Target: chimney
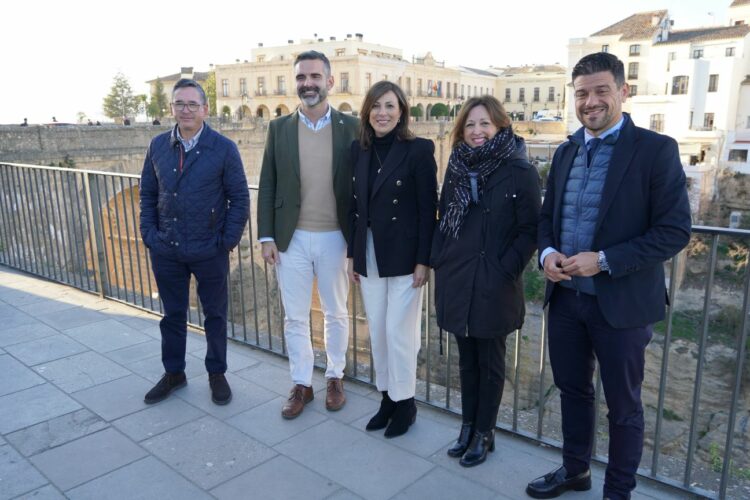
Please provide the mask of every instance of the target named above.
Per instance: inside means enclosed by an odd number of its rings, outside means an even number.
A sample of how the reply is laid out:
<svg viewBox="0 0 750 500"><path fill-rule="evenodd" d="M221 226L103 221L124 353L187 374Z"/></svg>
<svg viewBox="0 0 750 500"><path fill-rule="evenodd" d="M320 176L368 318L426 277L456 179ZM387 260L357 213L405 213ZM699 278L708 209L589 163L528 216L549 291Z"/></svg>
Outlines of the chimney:
<svg viewBox="0 0 750 500"><path fill-rule="evenodd" d="M359 33L356 33L355 35L358 40L361 41L363 40L363 34Z"/></svg>
<svg viewBox="0 0 750 500"><path fill-rule="evenodd" d="M194 76L193 71L193 67L181 67L181 78L192 79L193 79Z"/></svg>

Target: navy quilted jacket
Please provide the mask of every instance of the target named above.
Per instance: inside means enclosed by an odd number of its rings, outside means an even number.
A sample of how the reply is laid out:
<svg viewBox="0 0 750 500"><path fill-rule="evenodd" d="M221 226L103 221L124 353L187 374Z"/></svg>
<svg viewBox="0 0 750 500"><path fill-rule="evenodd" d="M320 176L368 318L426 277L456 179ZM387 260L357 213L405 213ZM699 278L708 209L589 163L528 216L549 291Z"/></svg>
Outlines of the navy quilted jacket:
<svg viewBox="0 0 750 500"><path fill-rule="evenodd" d="M219 250L229 251L239 243L248 218L249 194L245 174L237 146L231 141L204 124L198 144L186 154L174 130L154 137L147 151L140 182L140 230L143 241L152 252L184 262L196 261L214 257Z"/></svg>

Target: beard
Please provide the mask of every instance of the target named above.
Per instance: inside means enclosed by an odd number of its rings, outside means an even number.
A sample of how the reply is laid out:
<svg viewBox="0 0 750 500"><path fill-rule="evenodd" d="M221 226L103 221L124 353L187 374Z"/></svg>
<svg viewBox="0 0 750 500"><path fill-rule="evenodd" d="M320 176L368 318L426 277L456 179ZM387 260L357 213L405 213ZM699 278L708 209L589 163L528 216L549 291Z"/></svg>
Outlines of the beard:
<svg viewBox="0 0 750 500"><path fill-rule="evenodd" d="M307 106L312 107L318 104L327 98L327 89L314 86L299 87L297 91L299 97ZM314 92L314 95L304 95L309 92Z"/></svg>

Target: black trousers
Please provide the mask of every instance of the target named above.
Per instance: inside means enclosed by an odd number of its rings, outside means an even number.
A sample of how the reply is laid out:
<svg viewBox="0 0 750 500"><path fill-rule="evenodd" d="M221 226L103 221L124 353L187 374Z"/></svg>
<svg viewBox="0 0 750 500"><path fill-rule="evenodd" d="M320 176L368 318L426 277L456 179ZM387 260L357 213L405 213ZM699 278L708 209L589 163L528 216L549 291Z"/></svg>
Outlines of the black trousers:
<svg viewBox="0 0 750 500"><path fill-rule="evenodd" d="M162 360L166 373L178 373L184 371L187 330L187 312L189 304L189 286L191 274L196 276L198 294L205 317L204 325L207 348L205 364L208 373L225 373L227 369L226 357L227 349L228 271L229 262L228 252L219 251L218 255L210 259L188 263L181 262L151 253L152 267L164 309L164 317L160 322L162 341Z"/></svg>
<svg viewBox="0 0 750 500"><path fill-rule="evenodd" d="M643 444L644 420L641 398L641 387L644 377L645 349L652 336L651 327L620 329L611 327L602 315L596 297L556 286L549 304L549 355L555 383L561 393L563 444L563 463L570 474L577 474L589 468L593 442L595 390L593 380L596 358L599 362L602 384L609 413L609 444L608 463L605 475L604 496L614 499L629 498L630 492L636 487L635 474L641 458Z"/></svg>
<svg viewBox="0 0 750 500"><path fill-rule="evenodd" d="M459 353L459 368L462 396L462 409L463 423L473 423L476 431L485 432L495 428L499 407L504 389L505 371L506 336L501 336L489 339L484 339L455 335Z"/></svg>

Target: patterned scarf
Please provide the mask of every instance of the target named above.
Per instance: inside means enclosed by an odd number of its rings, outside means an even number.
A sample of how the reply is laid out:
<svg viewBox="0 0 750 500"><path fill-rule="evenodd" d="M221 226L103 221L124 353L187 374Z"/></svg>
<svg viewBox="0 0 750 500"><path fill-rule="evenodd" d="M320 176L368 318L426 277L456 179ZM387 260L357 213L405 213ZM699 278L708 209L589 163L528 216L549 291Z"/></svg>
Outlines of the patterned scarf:
<svg viewBox="0 0 750 500"><path fill-rule="evenodd" d="M452 150L448 165L448 171L454 186L452 199L448 200L447 208L441 219L439 228L445 234L457 238L471 202L478 203L482 196L484 184L489 176L508 158L517 150L516 137L511 127L506 127L499 130L493 138L481 146L473 148L463 141Z"/></svg>

